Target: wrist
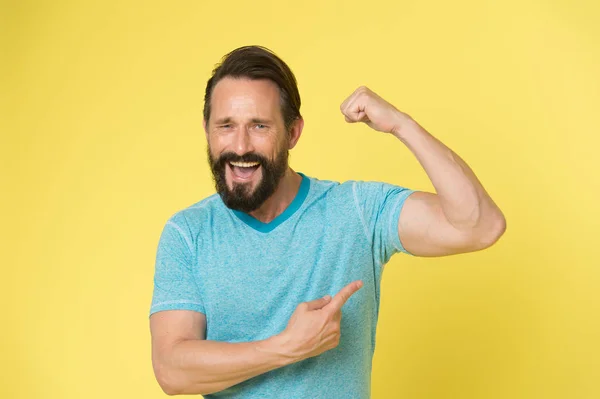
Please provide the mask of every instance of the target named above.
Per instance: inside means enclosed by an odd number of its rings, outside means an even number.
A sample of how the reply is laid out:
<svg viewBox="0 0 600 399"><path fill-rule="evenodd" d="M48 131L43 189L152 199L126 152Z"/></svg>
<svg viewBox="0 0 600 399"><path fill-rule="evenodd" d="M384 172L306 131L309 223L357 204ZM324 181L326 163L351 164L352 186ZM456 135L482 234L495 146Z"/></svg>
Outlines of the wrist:
<svg viewBox="0 0 600 399"><path fill-rule="evenodd" d="M424 131L418 123L407 114L402 113L398 117L398 121L394 124L394 128L391 133L393 135L404 143L412 137Z"/></svg>
<svg viewBox="0 0 600 399"><path fill-rule="evenodd" d="M257 350L263 353L267 353L271 355L275 364L279 367L285 366L296 362L301 359L296 359L288 348L287 341L282 332L259 342L257 346Z"/></svg>

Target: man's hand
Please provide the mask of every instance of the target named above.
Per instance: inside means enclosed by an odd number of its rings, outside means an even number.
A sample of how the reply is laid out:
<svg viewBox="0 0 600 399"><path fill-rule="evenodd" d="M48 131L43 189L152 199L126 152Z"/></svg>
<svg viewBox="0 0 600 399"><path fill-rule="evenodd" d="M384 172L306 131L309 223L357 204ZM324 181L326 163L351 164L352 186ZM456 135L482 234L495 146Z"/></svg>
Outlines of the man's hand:
<svg viewBox="0 0 600 399"><path fill-rule="evenodd" d="M332 298L328 296L299 304L291 317L285 330L279 336L286 355L297 361L315 356L334 348L339 344L340 336L341 308L352 295L362 287L363 282L359 280L351 283L344 287Z"/></svg>
<svg viewBox="0 0 600 399"><path fill-rule="evenodd" d="M346 121L350 123L363 122L373 129L379 131L396 135L399 133L402 124L411 119L408 115L400 111L368 88L361 86L341 104L340 109L344 115Z"/></svg>

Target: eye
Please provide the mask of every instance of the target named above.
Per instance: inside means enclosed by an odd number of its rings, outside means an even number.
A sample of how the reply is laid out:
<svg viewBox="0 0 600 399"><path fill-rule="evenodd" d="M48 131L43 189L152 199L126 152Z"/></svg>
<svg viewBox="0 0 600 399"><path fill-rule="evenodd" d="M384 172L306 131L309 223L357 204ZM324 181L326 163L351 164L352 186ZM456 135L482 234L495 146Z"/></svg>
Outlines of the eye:
<svg viewBox="0 0 600 399"><path fill-rule="evenodd" d="M256 124L255 127L260 130L268 128L267 127L267 126L263 124Z"/></svg>
<svg viewBox="0 0 600 399"><path fill-rule="evenodd" d="M222 124L224 125L220 125L219 128L223 129L227 129L231 128L231 124Z"/></svg>

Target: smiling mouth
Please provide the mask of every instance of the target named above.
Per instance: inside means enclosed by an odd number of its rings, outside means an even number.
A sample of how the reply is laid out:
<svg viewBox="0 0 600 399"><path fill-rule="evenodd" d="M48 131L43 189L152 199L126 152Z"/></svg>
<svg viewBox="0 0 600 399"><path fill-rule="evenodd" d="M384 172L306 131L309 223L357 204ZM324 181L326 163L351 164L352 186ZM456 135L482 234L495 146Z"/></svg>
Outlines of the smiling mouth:
<svg viewBox="0 0 600 399"><path fill-rule="evenodd" d="M239 180L248 180L252 178L254 174L260 167L260 162L229 162L229 166L232 172L234 179Z"/></svg>

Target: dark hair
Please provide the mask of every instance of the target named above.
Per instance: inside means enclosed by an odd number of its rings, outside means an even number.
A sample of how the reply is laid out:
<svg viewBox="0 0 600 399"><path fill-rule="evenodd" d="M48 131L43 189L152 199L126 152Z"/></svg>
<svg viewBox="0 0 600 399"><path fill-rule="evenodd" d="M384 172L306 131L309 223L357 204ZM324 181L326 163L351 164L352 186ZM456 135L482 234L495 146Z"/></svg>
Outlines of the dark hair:
<svg viewBox="0 0 600 399"><path fill-rule="evenodd" d="M212 73L212 77L207 82L204 101L204 119L208 123L211 110L211 100L212 92L217 82L226 77L245 78L253 80L266 79L270 80L279 86L281 110L286 129L289 130L292 124L296 119L301 118L300 109L301 102L296 79L288 65L269 49L261 46L245 46L233 50L222 58L221 63L216 66Z"/></svg>

